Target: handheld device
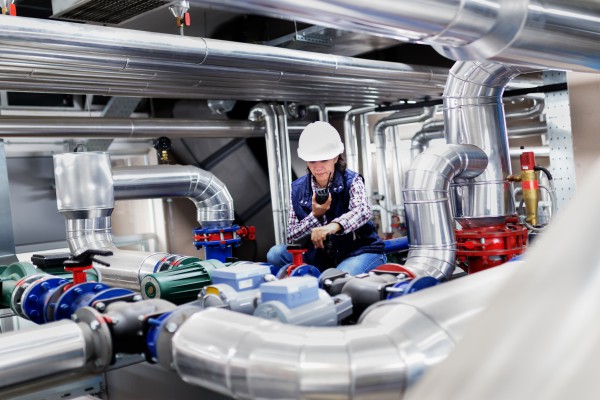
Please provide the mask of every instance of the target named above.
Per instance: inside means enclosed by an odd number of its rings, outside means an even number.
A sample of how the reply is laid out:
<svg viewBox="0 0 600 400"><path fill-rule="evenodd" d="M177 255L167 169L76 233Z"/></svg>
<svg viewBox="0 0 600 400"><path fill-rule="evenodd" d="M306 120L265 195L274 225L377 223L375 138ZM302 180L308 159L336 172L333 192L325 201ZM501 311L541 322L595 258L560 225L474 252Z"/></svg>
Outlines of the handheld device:
<svg viewBox="0 0 600 400"><path fill-rule="evenodd" d="M324 188L317 188L315 192L316 196L315 198L317 203L320 204L324 204L327 200L329 196L329 190L331 175L331 171L328 177L328 183L326 187Z"/></svg>

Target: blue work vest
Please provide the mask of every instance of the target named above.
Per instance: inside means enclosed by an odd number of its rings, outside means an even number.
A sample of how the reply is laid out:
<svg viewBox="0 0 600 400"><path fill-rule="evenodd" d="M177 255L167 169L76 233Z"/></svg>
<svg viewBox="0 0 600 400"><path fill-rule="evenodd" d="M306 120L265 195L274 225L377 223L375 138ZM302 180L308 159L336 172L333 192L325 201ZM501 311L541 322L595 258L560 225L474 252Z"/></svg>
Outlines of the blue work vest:
<svg viewBox="0 0 600 400"><path fill-rule="evenodd" d="M321 270L336 266L346 258L366 253L384 254L384 243L378 235L373 223L369 221L351 233L330 235L325 249L315 249L312 242L308 239L306 258ZM325 215L328 223L345 213L349 211L350 187L354 179L359 175L355 172L348 170L342 173L336 169L330 189L332 199L331 206ZM312 212L312 198L313 192L311 182L311 174L309 173L292 182L292 207L298 219L302 220Z"/></svg>

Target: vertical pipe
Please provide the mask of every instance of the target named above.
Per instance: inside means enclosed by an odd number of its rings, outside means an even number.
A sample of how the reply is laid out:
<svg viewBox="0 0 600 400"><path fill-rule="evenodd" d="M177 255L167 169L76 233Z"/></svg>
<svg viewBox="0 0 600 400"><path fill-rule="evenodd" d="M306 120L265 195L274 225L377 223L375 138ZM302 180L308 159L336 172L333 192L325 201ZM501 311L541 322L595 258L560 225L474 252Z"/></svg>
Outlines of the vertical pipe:
<svg viewBox="0 0 600 400"><path fill-rule="evenodd" d="M474 179L467 181L463 180L455 182L453 186L454 214L458 222L465 227L489 226L505 223L506 218L515 214L512 187L506 178L511 174L510 156L508 149L508 140L502 96L505 87L512 78L530 70L488 62L457 62L451 70L444 94L444 115L447 143L452 144L468 143L479 147L487 154L489 161L486 171Z"/></svg>
<svg viewBox="0 0 600 400"><path fill-rule="evenodd" d="M2 188L0 191L0 264L9 264L18 261L15 255L15 248L13 228L8 181L8 171L7 167L4 140L0 140L0 188Z"/></svg>
<svg viewBox="0 0 600 400"><path fill-rule="evenodd" d="M287 114L285 106L275 104L273 105L277 119L277 130L280 141L279 141L281 148L280 152L281 156L282 173L281 180L281 189L283 197L283 209L285 212L286 227L287 225L287 218L290 207L291 189L292 178L291 173L292 170L288 127L287 122Z"/></svg>
<svg viewBox="0 0 600 400"><path fill-rule="evenodd" d="M406 173L406 178L403 194L409 235L410 249L405 267L418 276L432 276L440 280L450 279L455 267L455 225L450 208L449 190L451 182L456 178L471 179L482 173L487 167L487 157L484 151L473 145L447 145L430 148L415 159Z"/></svg>
<svg viewBox="0 0 600 400"><path fill-rule="evenodd" d="M360 135L359 135L361 150L362 174L365 178L365 188L368 200L372 204L372 178L371 143L370 132L367 113L362 113L360 116Z"/></svg>
<svg viewBox="0 0 600 400"><path fill-rule="evenodd" d="M357 135L355 127L355 115L363 115L373 111L377 108L374 106L365 107L355 108L348 111L344 117L344 136L345 148L347 167L351 170L359 172Z"/></svg>
<svg viewBox="0 0 600 400"><path fill-rule="evenodd" d="M279 126L277 114L273 105L261 103L253 108L250 112L249 119L252 121L264 121L266 128L266 139L267 155L269 170L269 180L273 213L273 219L275 235L275 243L279 245L287 242L286 235L287 217L288 209L285 208L285 204L286 189L284 189L284 174L290 173L283 170L283 160L281 140L279 133Z"/></svg>
<svg viewBox="0 0 600 400"><path fill-rule="evenodd" d="M384 234L392 233L391 224L391 213L392 207L391 194L389 187L385 146L386 140L386 130L392 126L410 123L421 122L431 117L436 110L431 107L420 110L409 110L397 113L389 117L380 120L375 124L374 131L374 137L376 146L377 158L377 173L378 191L383 203L380 210L381 220L381 229ZM415 112L420 112L416 116Z"/></svg>

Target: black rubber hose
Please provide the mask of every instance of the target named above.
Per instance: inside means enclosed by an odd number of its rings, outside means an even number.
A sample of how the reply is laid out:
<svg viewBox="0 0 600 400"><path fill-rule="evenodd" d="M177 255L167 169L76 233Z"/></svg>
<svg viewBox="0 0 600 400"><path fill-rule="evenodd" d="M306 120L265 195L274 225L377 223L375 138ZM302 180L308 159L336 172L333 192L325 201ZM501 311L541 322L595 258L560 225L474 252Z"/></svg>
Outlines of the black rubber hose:
<svg viewBox="0 0 600 400"><path fill-rule="evenodd" d="M544 167L538 166L534 166L534 170L537 171L543 171L546 175L549 181L553 180L553 178L549 170Z"/></svg>

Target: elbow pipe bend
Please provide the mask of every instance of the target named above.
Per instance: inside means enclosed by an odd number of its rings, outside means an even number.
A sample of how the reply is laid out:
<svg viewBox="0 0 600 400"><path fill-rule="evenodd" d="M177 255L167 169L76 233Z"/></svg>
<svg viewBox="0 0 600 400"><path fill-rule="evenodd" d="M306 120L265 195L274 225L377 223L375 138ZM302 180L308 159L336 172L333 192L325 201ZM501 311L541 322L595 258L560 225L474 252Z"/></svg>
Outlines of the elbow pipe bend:
<svg viewBox="0 0 600 400"><path fill-rule="evenodd" d="M414 160L406 174L405 186L403 192L409 235L410 247L406 267L418 276L431 276L441 280L449 279L454 269L455 255L455 243L454 222L450 208L449 191L451 182L455 179L473 179L486 169L488 160L484 151L473 145L447 145L429 149Z"/></svg>
<svg viewBox="0 0 600 400"><path fill-rule="evenodd" d="M158 166L130 167L114 168L112 172L114 185L115 199L139 199L177 197L184 197L189 199L196 205L198 222L205 228L214 228L230 226L234 219L233 199L225 185L211 173L194 166L166 165Z"/></svg>

